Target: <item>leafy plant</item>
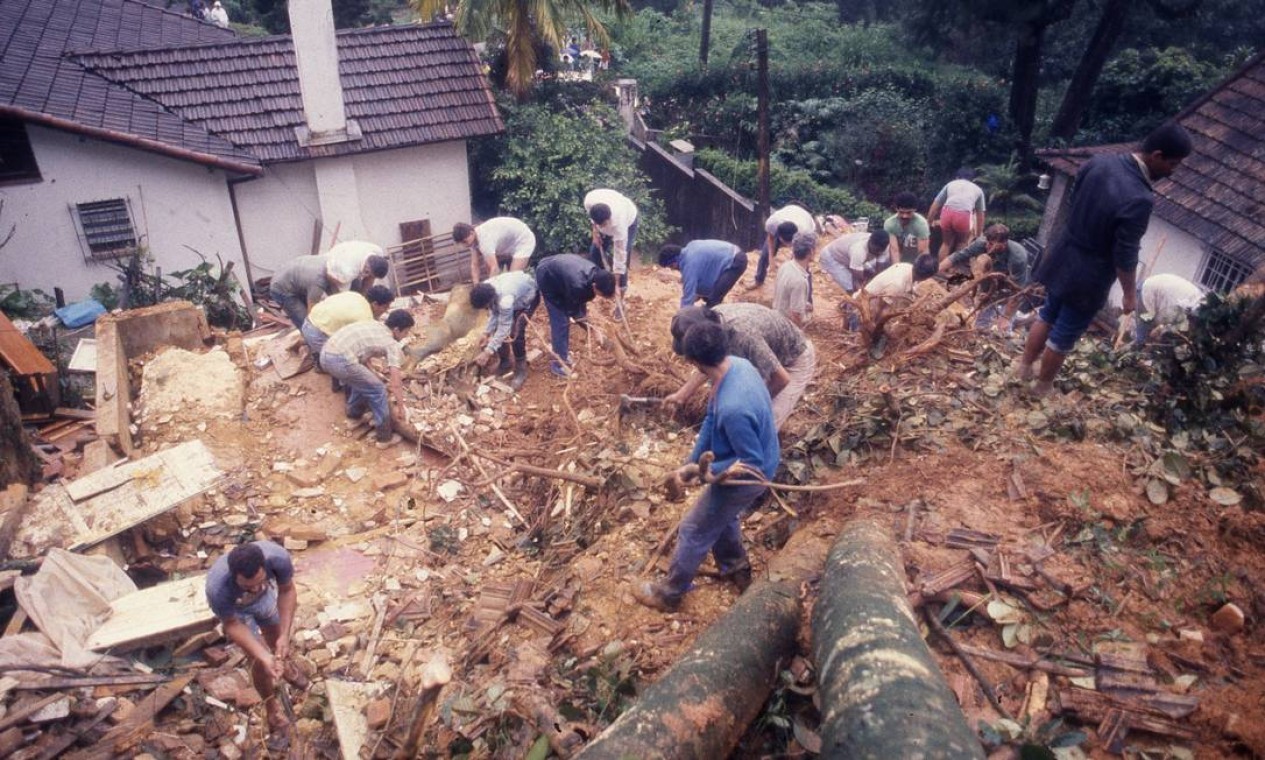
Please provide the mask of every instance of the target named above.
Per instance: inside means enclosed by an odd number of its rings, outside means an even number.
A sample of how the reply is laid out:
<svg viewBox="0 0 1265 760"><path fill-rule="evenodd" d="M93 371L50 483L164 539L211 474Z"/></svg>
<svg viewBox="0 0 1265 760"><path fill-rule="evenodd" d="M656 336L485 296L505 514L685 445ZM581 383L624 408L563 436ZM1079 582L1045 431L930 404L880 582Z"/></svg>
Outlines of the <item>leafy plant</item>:
<svg viewBox="0 0 1265 760"><path fill-rule="evenodd" d="M43 317L52 312L53 300L43 291L39 289L21 289L15 285L0 285L0 310L7 316L11 318L35 320Z"/></svg>
<svg viewBox="0 0 1265 760"><path fill-rule="evenodd" d="M561 252L572 252L588 245L590 227L582 202L587 191L602 187L612 188L631 198L638 207L638 247L642 250L653 250L669 236L662 202L652 193L645 175L637 168L635 156L625 142L622 120L614 110L604 104L556 110L547 105L529 104L506 109L507 132L494 154L483 158L495 162L489 181L501 212L521 219L532 228L538 239L538 256Z"/></svg>
<svg viewBox="0 0 1265 760"><path fill-rule="evenodd" d="M770 198L775 206L794 201L804 204L815 212L840 213L848 217L869 216L872 220L883 215L882 207L857 197L846 189L829 187L814 181L807 172L788 169L779 164L772 164L770 171ZM756 193L756 166L754 161L742 161L715 150L704 150L696 154L696 165L705 169L738 192L752 198Z"/></svg>
<svg viewBox="0 0 1265 760"><path fill-rule="evenodd" d="M119 307L120 293L107 282L102 282L93 285L89 292L89 296L105 307L107 311L111 311Z"/></svg>

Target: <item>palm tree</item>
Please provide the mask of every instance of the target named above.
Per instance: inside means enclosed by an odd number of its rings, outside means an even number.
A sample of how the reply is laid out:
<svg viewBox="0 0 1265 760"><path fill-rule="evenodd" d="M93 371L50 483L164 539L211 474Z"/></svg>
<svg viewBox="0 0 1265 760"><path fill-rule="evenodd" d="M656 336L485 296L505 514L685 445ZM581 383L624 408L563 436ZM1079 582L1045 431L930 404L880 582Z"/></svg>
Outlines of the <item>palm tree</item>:
<svg viewBox="0 0 1265 760"><path fill-rule="evenodd" d="M506 84L517 98L522 99L531 88L535 73L540 67L535 43L538 39L556 51L565 47L568 31L568 20L582 20L592 40L604 46L609 44L609 34L594 14L594 9L613 11L621 17L631 13L630 0L459 0L454 15L455 28L471 39L486 40L494 31L503 34L507 61ZM444 0L413 0L414 7L422 18L430 18L445 12L447 4Z"/></svg>

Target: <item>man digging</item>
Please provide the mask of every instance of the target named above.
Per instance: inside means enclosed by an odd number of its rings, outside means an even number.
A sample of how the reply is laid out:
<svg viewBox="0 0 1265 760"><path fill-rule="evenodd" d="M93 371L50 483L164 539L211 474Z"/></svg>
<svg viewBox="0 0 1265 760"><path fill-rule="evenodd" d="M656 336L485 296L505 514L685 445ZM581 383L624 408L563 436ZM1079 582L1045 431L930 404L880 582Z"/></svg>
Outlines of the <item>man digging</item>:
<svg viewBox="0 0 1265 760"><path fill-rule="evenodd" d="M289 720L277 698L277 679L284 677L292 681L303 679L287 660L297 601L293 564L287 551L270 540L239 545L216 561L208 573L206 581L206 597L211 610L220 619L226 637L241 648L251 660L251 681L265 704L271 748L280 749L288 743Z"/></svg>
<svg viewBox="0 0 1265 760"><path fill-rule="evenodd" d="M780 450L769 392L755 367L745 359L727 355L726 329L715 321L704 321L693 326L684 334L683 355L710 381L713 391L702 426L688 464L677 470L674 477L681 481L691 477L705 451L714 454L714 463L698 474L708 485L678 525L677 543L667 578L657 582L640 582L631 590L635 601L662 612L678 609L708 551L712 553L721 577L733 582L744 592L751 580L751 568L742 541L740 517L768 488L763 485L726 485L712 481L736 466L748 471L737 475L744 480L773 477L780 461Z"/></svg>

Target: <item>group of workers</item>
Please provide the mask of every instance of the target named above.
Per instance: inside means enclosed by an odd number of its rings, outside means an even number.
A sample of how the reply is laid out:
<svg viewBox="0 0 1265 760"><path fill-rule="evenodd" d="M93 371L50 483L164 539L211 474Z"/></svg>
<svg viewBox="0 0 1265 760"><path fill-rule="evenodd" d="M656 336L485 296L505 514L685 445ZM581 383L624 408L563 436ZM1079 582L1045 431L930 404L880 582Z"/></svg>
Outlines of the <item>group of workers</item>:
<svg viewBox="0 0 1265 760"><path fill-rule="evenodd" d="M690 363L694 373L665 401L678 404L710 385L705 415L692 453L672 477L680 482L698 480L706 486L680 522L669 572L660 580L635 582L631 597L657 610L677 610L709 552L722 579L744 591L753 574L742 541L740 517L763 496L781 461L778 434L816 372L816 350L802 328L812 319L812 258L819 255L823 272L848 295L884 299L910 294L919 282L968 264L977 277L991 267L1013 288L1039 280L1047 292L1016 369L1037 395L1047 392L1057 370L1118 279L1126 315L1141 301L1151 319L1140 320L1137 337L1143 341L1152 324L1178 320L1202 301L1203 289L1174 275L1156 275L1136 284L1137 254L1153 201L1153 183L1171 174L1191 151L1190 138L1181 127L1168 123L1154 132L1133 153L1096 156L1077 174L1068 224L1035 273L1026 251L1001 223L985 226L984 193L962 172L938 194L926 218L915 211L916 197L904 192L894 198L895 212L879 229L848 231L846 221L829 220L845 232L818 249L817 220L800 205L785 206L770 215L751 288L762 286L781 245L791 247L791 257L778 267L771 305L723 302L747 271L748 255L738 246L722 240L697 240L660 250L658 265L681 273L680 307L669 323L673 351ZM453 239L471 250L471 306L490 311L478 361L521 386L527 375L524 327L543 299L548 313L553 373L569 375L569 325L585 326L587 304L600 295L622 308L637 227L637 205L614 190L600 189L584 197L592 232L589 257L563 253L545 257L528 273L537 240L525 223L507 216L453 227ZM273 279L272 294L303 334L322 368L345 387L348 415L372 411L380 442L391 440L387 397L398 397L400 338L414 323L406 311L391 311L384 325L376 321L390 307L391 291L372 282L387 275L386 260L375 246L358 242L294 262ZM226 621L226 633L253 657L255 684L268 700L281 673L294 613L292 567L280 547L248 543L220 560L207 580L212 609ZM388 359L389 388L363 365L374 354ZM928 250L931 226L940 225L943 243L936 256Z"/></svg>

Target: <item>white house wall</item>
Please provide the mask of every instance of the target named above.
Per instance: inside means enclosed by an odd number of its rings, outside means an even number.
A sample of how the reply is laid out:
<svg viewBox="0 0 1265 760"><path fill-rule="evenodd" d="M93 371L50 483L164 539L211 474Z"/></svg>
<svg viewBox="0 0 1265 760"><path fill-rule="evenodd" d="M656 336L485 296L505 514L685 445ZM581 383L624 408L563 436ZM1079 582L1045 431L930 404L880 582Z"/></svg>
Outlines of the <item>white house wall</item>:
<svg viewBox="0 0 1265 760"><path fill-rule="evenodd" d="M1197 284L1205 255L1204 247L1198 239L1153 215L1140 244L1138 282L1153 274L1175 274ZM1109 293L1109 305L1118 307L1121 303L1121 289L1117 281Z"/></svg>
<svg viewBox="0 0 1265 760"><path fill-rule="evenodd" d="M102 263L88 261L71 208L78 203L124 198L129 201L135 230L164 273L195 267L203 261L192 248L214 261L217 254L226 262L236 261L235 271L243 271L242 260L224 173L194 163L28 124L27 131L43 181L0 186L0 197L4 202L0 238L14 225L15 235L0 253L0 283L17 283L24 288L40 288L51 294L53 287L61 287L70 302L86 297L94 283L108 282L118 288L117 271Z"/></svg>
<svg viewBox="0 0 1265 760"><path fill-rule="evenodd" d="M335 175L354 182L360 203L360 216L369 240L385 247L401 244L399 224L429 218L434 235L450 231L454 222L470 220L470 195L465 141L453 142L358 155L351 159L354 172L322 173L322 180ZM314 222L320 218L320 199L312 163L269 165L264 177L235 186L247 252L255 279L270 274L288 260L311 252ZM320 251L326 250L334 243L338 220L323 219ZM339 233L338 240L349 240L347 235Z"/></svg>

